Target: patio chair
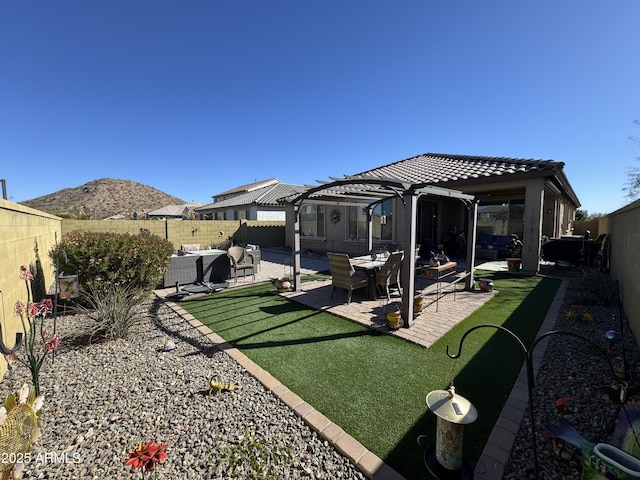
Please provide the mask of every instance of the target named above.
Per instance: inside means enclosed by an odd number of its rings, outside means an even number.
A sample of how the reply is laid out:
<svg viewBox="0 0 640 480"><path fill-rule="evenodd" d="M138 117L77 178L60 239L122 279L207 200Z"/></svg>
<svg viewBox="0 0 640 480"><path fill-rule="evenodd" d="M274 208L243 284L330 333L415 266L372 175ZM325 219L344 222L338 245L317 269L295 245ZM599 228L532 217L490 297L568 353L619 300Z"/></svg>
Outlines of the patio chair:
<svg viewBox="0 0 640 480"><path fill-rule="evenodd" d="M254 259L250 252L246 251L242 246L231 246L227 251L227 255L229 259L231 268L234 270L235 283L237 283L238 271L242 271L244 276L244 271L251 270L254 282L255 280L255 270L256 264Z"/></svg>
<svg viewBox="0 0 640 480"><path fill-rule="evenodd" d="M390 287L396 285L401 294L400 272L403 258L403 252L392 252L389 256L382 267L376 273L376 287L383 288L389 302L390 300Z"/></svg>
<svg viewBox="0 0 640 480"><path fill-rule="evenodd" d="M351 264L347 254L335 253L328 252L327 255L330 261L332 280L332 286L331 297L332 299L335 288L340 288L348 290L348 304L350 303L353 290L368 287L368 279L365 273L355 270Z"/></svg>
<svg viewBox="0 0 640 480"><path fill-rule="evenodd" d="M220 250L227 250L233 245L232 241L227 239L228 240L223 240L218 246L217 248Z"/></svg>

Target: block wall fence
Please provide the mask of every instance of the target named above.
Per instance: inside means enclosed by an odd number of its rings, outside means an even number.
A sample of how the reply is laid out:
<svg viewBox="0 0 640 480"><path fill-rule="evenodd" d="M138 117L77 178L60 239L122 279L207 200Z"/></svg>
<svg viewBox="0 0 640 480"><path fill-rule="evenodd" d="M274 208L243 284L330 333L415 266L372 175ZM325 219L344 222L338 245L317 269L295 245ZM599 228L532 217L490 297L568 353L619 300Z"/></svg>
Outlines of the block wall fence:
<svg viewBox="0 0 640 480"><path fill-rule="evenodd" d="M234 243L243 245L252 244L262 247L280 247L285 245L285 225L284 221L215 220L73 220L63 219L62 224L62 232L67 233L75 230L137 234L144 230L170 241L176 251L183 244L200 244L202 249L217 247L223 240L233 239Z"/></svg>
<svg viewBox="0 0 640 480"><path fill-rule="evenodd" d="M33 283L34 295L38 301L45 295L53 291L55 286L55 269L48 255L57 240L61 238L61 218L2 199L0 199L0 326L2 330L2 340L9 349L14 346L16 333L23 331L20 319L14 312L14 306L17 301L27 302L27 292L24 281L20 280L20 266L26 265L36 272L36 278ZM7 367L6 359L0 354L0 379L5 374Z"/></svg>
<svg viewBox="0 0 640 480"><path fill-rule="evenodd" d="M623 308L628 318L636 340L640 339L640 207L640 199L602 218L600 225L601 232L610 233L610 268L611 276L618 281Z"/></svg>

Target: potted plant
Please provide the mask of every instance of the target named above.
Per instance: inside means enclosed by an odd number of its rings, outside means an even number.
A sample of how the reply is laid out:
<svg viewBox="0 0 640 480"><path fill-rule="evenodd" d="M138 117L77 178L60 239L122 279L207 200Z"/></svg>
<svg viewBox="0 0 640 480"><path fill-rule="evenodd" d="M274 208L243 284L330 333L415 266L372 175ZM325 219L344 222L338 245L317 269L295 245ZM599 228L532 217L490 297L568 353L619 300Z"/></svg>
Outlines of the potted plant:
<svg viewBox="0 0 640 480"><path fill-rule="evenodd" d="M425 302L425 298L422 296L415 296L414 301L413 308L414 316L416 316L420 314L423 308Z"/></svg>
<svg viewBox="0 0 640 480"><path fill-rule="evenodd" d="M292 285L290 280L289 277L283 276L285 277L280 277L276 279L273 283L279 293L283 293L288 292L291 288Z"/></svg>
<svg viewBox="0 0 640 480"><path fill-rule="evenodd" d="M403 321L401 316L401 312L398 306L396 304L396 310L391 312L387 312L387 326L392 330L397 330L403 325Z"/></svg>
<svg viewBox="0 0 640 480"><path fill-rule="evenodd" d="M478 283L479 287L482 292L489 292L493 291L493 282L491 279L485 278L479 278Z"/></svg>
<svg viewBox="0 0 640 480"><path fill-rule="evenodd" d="M522 261L522 254L523 244L518 235L516 234L511 234L507 245L508 253L508 257L506 258L508 270L514 272L518 272L520 269Z"/></svg>

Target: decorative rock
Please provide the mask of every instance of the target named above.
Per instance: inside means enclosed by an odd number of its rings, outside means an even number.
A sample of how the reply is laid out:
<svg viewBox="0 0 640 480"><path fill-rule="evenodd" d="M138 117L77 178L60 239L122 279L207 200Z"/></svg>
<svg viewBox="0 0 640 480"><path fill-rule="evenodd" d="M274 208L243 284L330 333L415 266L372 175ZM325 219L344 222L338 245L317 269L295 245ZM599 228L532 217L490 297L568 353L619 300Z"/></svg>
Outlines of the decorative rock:
<svg viewBox="0 0 640 480"><path fill-rule="evenodd" d="M131 476L124 464L128 453L141 441L153 440L169 444L168 459L159 469L159 479L246 478L252 474L248 463L232 475L223 445L237 445L246 432L272 450L288 450L289 456L278 457L279 465L270 465L274 478L359 479L366 478L351 463L317 435L294 413L234 361L165 305L149 302L144 306L152 313L141 323L133 327L128 337L121 341L79 345L73 341L82 337L80 317L69 315L57 318L57 332L62 338L53 364L47 361L41 371L42 392L47 396L40 423L43 434L33 447L32 454L67 450L68 459L78 454L78 462L32 462L26 466L23 478L123 478ZM16 391L30 374L25 367L19 364L3 376L3 392ZM148 338L161 338L170 335L180 339L180 355L158 355L158 342L150 342ZM213 372L228 383L240 386L230 394L209 396L207 383ZM314 461L305 463L305 469L294 468L294 462L311 454ZM323 465L333 465L330 471Z"/></svg>
<svg viewBox="0 0 640 480"><path fill-rule="evenodd" d="M616 355L621 355L624 342L629 377L635 387L640 377L640 354L637 343L624 314L622 332L617 305L607 306L595 305L584 288L571 283L552 329L575 333L602 347L608 358L604 358L601 352L582 340L565 335L551 335L536 378L533 399L535 409L539 471L539 479L557 479L580 480L582 476L582 466L580 462L580 451L572 445L559 441L560 455L553 453L551 440L543 436L544 428L541 424L556 422L559 414L555 402L560 397L570 397L571 422L581 436L592 442L616 443L615 428L619 418L619 406L603 393L600 386L616 382L607 361L613 363ZM527 407L503 478L524 479L533 479L531 433L529 427ZM565 312L582 305L588 305L594 321L590 322L577 322L566 317Z"/></svg>

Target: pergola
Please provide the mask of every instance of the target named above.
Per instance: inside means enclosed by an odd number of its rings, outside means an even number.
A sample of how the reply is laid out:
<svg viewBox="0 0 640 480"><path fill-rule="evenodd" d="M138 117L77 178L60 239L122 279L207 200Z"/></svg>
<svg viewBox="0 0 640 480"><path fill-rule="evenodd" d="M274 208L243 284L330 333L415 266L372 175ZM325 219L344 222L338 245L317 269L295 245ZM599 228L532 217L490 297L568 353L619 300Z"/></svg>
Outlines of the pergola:
<svg viewBox="0 0 640 480"><path fill-rule="evenodd" d="M404 207L404 256L402 274L402 301L401 314L406 328L413 324L413 301L415 294L416 235L418 200L424 196L458 199L468 208L467 254L465 289L473 289L475 254L477 207L478 202L474 196L455 190L438 187L423 183L416 183L390 178L355 176L346 176L342 179L331 178L332 181L317 181L319 185L310 187L306 191L287 200L293 207L293 240L291 244L293 248L294 289L298 292L301 288L301 273L300 208L305 203L327 204L334 203L343 206L367 206L367 250L371 251L373 247L372 221L374 208L380 203L389 198L398 198Z"/></svg>

